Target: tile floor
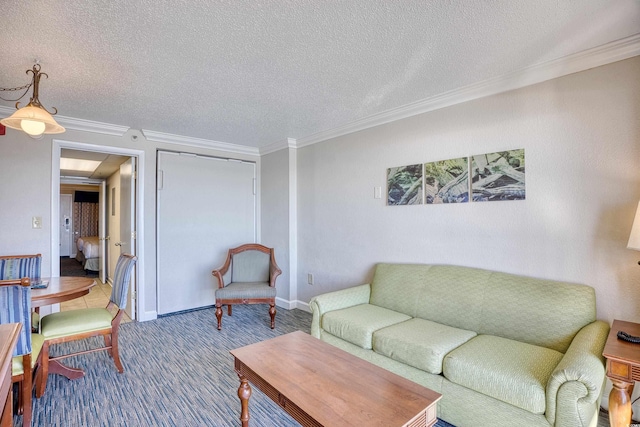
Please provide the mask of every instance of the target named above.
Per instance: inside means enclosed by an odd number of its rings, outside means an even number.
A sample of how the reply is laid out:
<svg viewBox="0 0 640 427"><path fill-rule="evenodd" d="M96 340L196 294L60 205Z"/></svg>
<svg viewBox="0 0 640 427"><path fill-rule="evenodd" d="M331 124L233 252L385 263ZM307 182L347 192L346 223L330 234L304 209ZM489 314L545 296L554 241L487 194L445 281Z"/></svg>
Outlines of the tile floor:
<svg viewBox="0 0 640 427"><path fill-rule="evenodd" d="M107 306L111 292L111 285L102 283L98 278L95 278L96 284L91 290L89 294L83 297L61 303L60 308L61 311L65 311L84 308L103 308ZM132 320L125 313L122 319L121 323L129 322Z"/></svg>

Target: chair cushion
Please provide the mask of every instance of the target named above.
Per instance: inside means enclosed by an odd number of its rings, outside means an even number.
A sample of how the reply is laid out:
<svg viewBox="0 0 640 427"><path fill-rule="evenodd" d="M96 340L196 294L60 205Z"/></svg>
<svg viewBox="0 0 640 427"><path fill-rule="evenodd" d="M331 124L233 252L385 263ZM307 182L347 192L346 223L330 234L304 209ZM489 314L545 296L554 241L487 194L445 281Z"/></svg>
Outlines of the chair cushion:
<svg viewBox="0 0 640 427"><path fill-rule="evenodd" d="M232 283L223 288L216 289L215 294L216 299L254 299L259 298L263 299L268 298L275 298L277 291L275 287L269 286L269 282L241 282L239 283Z"/></svg>
<svg viewBox="0 0 640 427"><path fill-rule="evenodd" d="M34 311L31 314L31 325L32 331L39 331L40 323L40 314Z"/></svg>
<svg viewBox="0 0 640 427"><path fill-rule="evenodd" d="M32 351L31 356L31 361L32 369L34 368L37 360L42 348L44 341L44 337L40 334L32 333L31 336ZM23 355L12 357L12 376L21 375L24 373L23 366Z"/></svg>
<svg viewBox="0 0 640 427"><path fill-rule="evenodd" d="M40 331L46 340L86 332L110 328L113 316L109 311L104 308L87 308L67 311L50 314L42 317Z"/></svg>
<svg viewBox="0 0 640 427"><path fill-rule="evenodd" d="M232 262L232 282L268 282L270 279L270 254L255 250L248 250L233 255Z"/></svg>
<svg viewBox="0 0 640 427"><path fill-rule="evenodd" d="M452 327L422 319L415 318L373 332L373 351L395 360L433 374L440 374L442 370L443 359L449 352L458 347L477 335L475 332Z"/></svg>
<svg viewBox="0 0 640 427"><path fill-rule="evenodd" d="M372 349L373 333L378 330L411 319L407 315L384 308L369 304L361 304L343 309L331 311L324 314L321 319L322 325L322 329L333 335L360 347L366 349Z"/></svg>
<svg viewBox="0 0 640 427"><path fill-rule="evenodd" d="M451 352L445 357L443 371L445 377L454 383L526 410L535 414L544 414L546 406L545 395L546 386L552 372L564 355L555 350L494 336L479 335Z"/></svg>

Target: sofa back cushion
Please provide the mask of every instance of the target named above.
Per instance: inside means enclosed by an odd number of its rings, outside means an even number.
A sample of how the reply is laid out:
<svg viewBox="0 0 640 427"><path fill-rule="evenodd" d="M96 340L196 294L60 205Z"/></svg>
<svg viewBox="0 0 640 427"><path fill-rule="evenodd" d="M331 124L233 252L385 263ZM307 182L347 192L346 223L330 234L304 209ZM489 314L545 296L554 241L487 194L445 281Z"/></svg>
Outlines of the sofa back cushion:
<svg viewBox="0 0 640 427"><path fill-rule="evenodd" d="M595 292L591 287L467 267L444 265L378 264L371 285L371 303L412 316L483 334L499 336L553 349L564 353L575 335L582 327L595 320Z"/></svg>
<svg viewBox="0 0 640 427"><path fill-rule="evenodd" d="M482 323L480 334L496 335L545 347L564 353L579 330L596 319L595 291L592 287L556 281L539 279L494 272L489 279L484 297Z"/></svg>
<svg viewBox="0 0 640 427"><path fill-rule="evenodd" d="M481 327L482 299L488 276L490 272L462 267L442 265L396 264L378 264L371 285L371 303L416 317L471 331L479 331Z"/></svg>

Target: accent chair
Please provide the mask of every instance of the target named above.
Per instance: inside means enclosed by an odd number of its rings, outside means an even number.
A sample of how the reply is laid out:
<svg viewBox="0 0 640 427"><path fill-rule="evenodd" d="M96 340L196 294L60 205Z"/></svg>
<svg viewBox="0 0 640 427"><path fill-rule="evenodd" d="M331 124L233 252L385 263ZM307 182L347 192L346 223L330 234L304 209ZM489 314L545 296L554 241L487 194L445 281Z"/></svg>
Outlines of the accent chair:
<svg viewBox="0 0 640 427"><path fill-rule="evenodd" d="M232 316L232 304L270 304L269 312L271 319L271 328L275 328L275 316L276 278L282 273L275 260L274 249L258 244L246 244L229 250L224 265L218 269L212 271L218 282L218 288L215 292L216 306L217 329L221 331L222 321L222 305L228 305L228 315Z"/></svg>

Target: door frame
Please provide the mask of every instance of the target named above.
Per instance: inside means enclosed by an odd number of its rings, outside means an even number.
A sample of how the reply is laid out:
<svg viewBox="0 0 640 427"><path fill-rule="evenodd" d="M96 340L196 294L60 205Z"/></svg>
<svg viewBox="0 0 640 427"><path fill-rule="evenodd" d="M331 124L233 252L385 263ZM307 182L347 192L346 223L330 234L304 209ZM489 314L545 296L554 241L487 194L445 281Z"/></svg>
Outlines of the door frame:
<svg viewBox="0 0 640 427"><path fill-rule="evenodd" d="M134 209L136 230L136 255L138 259L134 273L137 277L136 302L137 321L154 320L150 312L150 318L146 318L145 304L144 255L144 157L144 151L117 147L84 143L57 139L52 140L52 173L51 180L52 184L51 193L51 251L52 261L60 258L59 244L59 225L60 181L60 157L62 148L127 156L137 158L137 177L135 185L135 205ZM51 262L51 277L60 277L60 267L59 262Z"/></svg>

